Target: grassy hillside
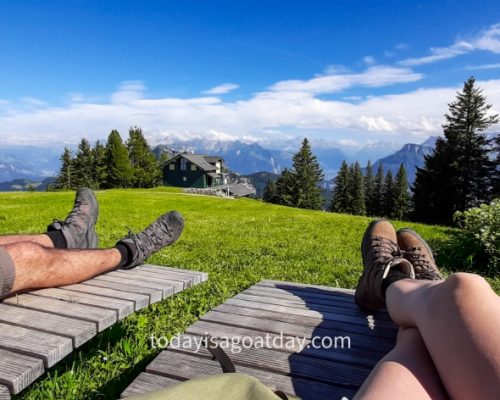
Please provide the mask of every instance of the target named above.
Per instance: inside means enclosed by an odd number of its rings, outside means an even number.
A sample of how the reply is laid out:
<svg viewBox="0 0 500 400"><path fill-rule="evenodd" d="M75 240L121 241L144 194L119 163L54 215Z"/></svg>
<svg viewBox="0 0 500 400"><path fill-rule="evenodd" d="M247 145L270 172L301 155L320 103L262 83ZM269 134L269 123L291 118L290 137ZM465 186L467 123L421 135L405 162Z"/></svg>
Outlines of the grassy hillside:
<svg viewBox="0 0 500 400"><path fill-rule="evenodd" d="M209 272L210 278L208 282L136 313L103 333L54 368L19 398L48 399L115 398L156 354L149 346L149 335L170 337L183 330L200 316L225 300L262 279L275 279L354 288L362 267L359 246L360 238L369 221L368 218L286 208L246 199L236 200L187 195L171 189L148 190L115 190L96 192L101 208L98 230L102 246L111 246L130 229L138 231L162 213L175 208L185 216L186 228L181 238L175 245L160 252L148 261L154 263ZM0 194L0 233L26 233L43 231L53 218L63 218L71 207L74 193L14 193ZM395 222L397 228L409 225L419 231L438 251L442 249L451 231L445 228Z"/></svg>

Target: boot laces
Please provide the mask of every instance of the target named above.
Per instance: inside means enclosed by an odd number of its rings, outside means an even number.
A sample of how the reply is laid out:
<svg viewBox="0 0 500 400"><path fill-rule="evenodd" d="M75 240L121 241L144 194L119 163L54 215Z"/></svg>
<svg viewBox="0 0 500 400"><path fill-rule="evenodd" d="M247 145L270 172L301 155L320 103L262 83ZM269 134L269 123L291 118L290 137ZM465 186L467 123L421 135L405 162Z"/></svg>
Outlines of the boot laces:
<svg viewBox="0 0 500 400"><path fill-rule="evenodd" d="M439 278L442 276L436 270L436 268L432 265L431 261L422 251L422 247L413 247L408 250L402 250L403 256L411 262L415 269L415 272L419 275L419 279L432 279Z"/></svg>

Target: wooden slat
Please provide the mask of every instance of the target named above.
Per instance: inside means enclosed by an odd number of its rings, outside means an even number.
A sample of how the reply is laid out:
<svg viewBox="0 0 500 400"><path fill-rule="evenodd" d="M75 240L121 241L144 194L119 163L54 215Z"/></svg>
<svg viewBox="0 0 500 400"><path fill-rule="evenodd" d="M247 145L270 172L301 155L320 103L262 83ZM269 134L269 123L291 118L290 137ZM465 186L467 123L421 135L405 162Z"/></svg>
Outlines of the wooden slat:
<svg viewBox="0 0 500 400"><path fill-rule="evenodd" d="M134 303L135 309L136 311L141 309L145 307L149 304L149 295L142 294L119 290L108 288L98 287L84 284L77 284L66 286L60 288L65 289L75 292L89 294L95 294L103 297L103 302L106 303L110 299L119 299L131 301Z"/></svg>
<svg viewBox="0 0 500 400"><path fill-rule="evenodd" d="M360 387L370 372L370 368L349 365L344 363L328 360L319 359L299 354L288 353L267 348L260 348L260 345L252 348L246 346L234 347L232 352L230 348L225 348L225 350L233 362L237 365L242 365L291 376L320 381L337 385L350 387L355 389ZM202 337L191 335L181 335L172 342L171 349L176 351L187 352L210 358L212 357L208 350L201 343ZM225 346L226 342L220 342L222 346Z"/></svg>
<svg viewBox="0 0 500 400"><path fill-rule="evenodd" d="M329 304L340 307L352 308L357 307L353 302L353 297L342 293L340 297L336 292L313 292L304 290L300 291L293 291L293 292L281 289L270 287L254 285L243 292L248 294L255 293L255 295L268 295L275 298L288 299L293 301L294 299L310 302L314 304L322 304L329 305Z"/></svg>
<svg viewBox="0 0 500 400"><path fill-rule="evenodd" d="M0 304L0 322L23 327L67 337L72 339L74 347L78 347L96 335L97 332L95 323L34 310L4 304Z"/></svg>
<svg viewBox="0 0 500 400"><path fill-rule="evenodd" d="M30 293L34 295L62 300L72 303L76 303L89 305L103 308L115 310L119 320L134 312L134 302L125 300L78 292L57 288L51 288L49 289L42 289Z"/></svg>
<svg viewBox="0 0 500 400"><path fill-rule="evenodd" d="M72 317L96 323L98 332L99 332L112 325L117 321L117 315L115 311L76 303L71 303L64 301L27 294L23 294L15 297L9 298L4 300L5 303L27 308L51 313L69 317Z"/></svg>
<svg viewBox="0 0 500 400"><path fill-rule="evenodd" d="M346 322L300 316L288 313L283 313L271 311L240 306L234 306L227 304L223 304L213 309L213 311L226 312L231 314L262 318L270 321L280 321L303 326L318 327L331 330L334 332L338 329L342 331L356 333L372 337L381 337L391 339L395 339L398 329L382 328L378 326L370 327L367 325L359 325Z"/></svg>
<svg viewBox="0 0 500 400"><path fill-rule="evenodd" d="M72 352L72 340L69 338L46 333L11 325L0 323L0 348L39 358L43 360L45 367L50 367Z"/></svg>
<svg viewBox="0 0 500 400"><path fill-rule="evenodd" d="M186 333L200 336L204 336L208 334L220 338L225 338L241 340L241 338L250 337L255 341L259 338L269 338L270 348L291 353L300 353L309 356L328 360L344 362L349 364L362 366L370 368L374 366L383 356L384 352L354 347L343 349L339 348L335 349L329 349L308 347L312 342L307 339L300 344L295 340L292 342L289 336L283 335L245 328L217 324L200 320L187 328Z"/></svg>
<svg viewBox="0 0 500 400"><path fill-rule="evenodd" d="M86 281L85 282L86 285L96 286L100 287L113 289L148 295L150 304L163 300L163 288L154 288L148 287L142 284L129 279L123 279L112 277L110 279L99 277Z"/></svg>
<svg viewBox="0 0 500 400"><path fill-rule="evenodd" d="M298 299L290 300L286 300L275 298L268 296L267 297L260 295L252 295L241 293L233 298L244 300L269 304L279 305L296 308L305 309L312 309L316 311L327 312L355 316L366 320L367 314L356 307L341 307L329 305L325 305L312 303L308 304L307 302ZM379 313L376 317L378 320L391 321L388 316Z"/></svg>
<svg viewBox="0 0 500 400"><path fill-rule="evenodd" d="M6 386L0 385L0 400L10 400L11 398L8 388Z"/></svg>
<svg viewBox="0 0 500 400"><path fill-rule="evenodd" d="M0 350L0 383L6 386L12 394L17 394L43 374L44 371L43 360L5 350ZM0 399L2 398L0 394Z"/></svg>
<svg viewBox="0 0 500 400"><path fill-rule="evenodd" d="M258 369L242 366L238 366L239 372L253 376L272 389L279 390L300 396L307 394L308 398L340 398L343 396L350 398L354 395L355 391L351 389L323 383L315 381L311 381L300 378L295 378ZM185 380L203 376L212 375L221 373L221 369L218 362L207 358L199 357L190 354L165 350L146 368L146 372L167 376L178 379Z"/></svg>
<svg viewBox="0 0 500 400"><path fill-rule="evenodd" d="M186 289L201 282L200 276L198 275L186 273L181 273L165 268L161 268L138 267L138 268L123 270L123 269L118 271L128 274L137 274L163 279L174 281L178 283L182 283L184 289Z"/></svg>
<svg viewBox="0 0 500 400"><path fill-rule="evenodd" d="M352 290L345 291L346 289L339 290L337 288L322 286L317 286L309 285L303 286L300 284L295 285L269 283L269 281L262 281L250 287L253 289L260 290L266 289L298 296L305 295L312 297L325 298L334 298L338 301L342 301L348 303L352 303L354 294Z"/></svg>
<svg viewBox="0 0 500 400"><path fill-rule="evenodd" d="M319 285L300 283L284 281L270 280L263 280L258 283L258 285L265 285L283 288L286 288L287 286L292 287L297 290L301 288L306 290L313 289L321 289L321 290L334 292L339 294L354 295L355 291L356 290L343 288Z"/></svg>
<svg viewBox="0 0 500 400"><path fill-rule="evenodd" d="M127 387L125 391L121 394L121 398L124 398L153 391L170 387L181 382L180 380L175 379L159 375L147 373L143 372L144 373L139 374L132 384Z"/></svg>
<svg viewBox="0 0 500 400"><path fill-rule="evenodd" d="M175 268L164 266L153 265L149 264L146 264L138 268L142 269L160 272L163 273L166 271L168 271L172 273L177 274L185 275L194 277L194 283L196 284L201 283L208 280L208 273L204 272L190 270L184 269Z"/></svg>
<svg viewBox="0 0 500 400"><path fill-rule="evenodd" d="M185 285L183 281L173 280L164 278L160 275L156 277L154 275L152 276L146 272L137 272L133 270L128 271L114 271L106 275L109 276L130 279L135 281L152 283L163 289L163 297L165 298L171 295L171 294L180 292L185 289Z"/></svg>
<svg viewBox="0 0 500 400"><path fill-rule="evenodd" d="M265 303L238 299L235 297L226 301L224 304L265 310L294 315L326 320L346 322L369 327L372 326L393 329L395 327L394 323L385 320L371 319L368 317L355 316L322 311L311 309L305 309Z"/></svg>
<svg viewBox="0 0 500 400"><path fill-rule="evenodd" d="M207 321L220 324L235 326L279 334L283 334L287 336L298 337L310 339L314 337L318 338L331 338L334 336L349 336L351 348L369 349L377 351L390 351L394 346L394 341L385 338L375 337L370 337L349 332L341 331L339 328L334 331L317 327L298 325L285 322L273 321L265 319L247 316L226 313L215 311L211 311L201 317L201 321Z"/></svg>

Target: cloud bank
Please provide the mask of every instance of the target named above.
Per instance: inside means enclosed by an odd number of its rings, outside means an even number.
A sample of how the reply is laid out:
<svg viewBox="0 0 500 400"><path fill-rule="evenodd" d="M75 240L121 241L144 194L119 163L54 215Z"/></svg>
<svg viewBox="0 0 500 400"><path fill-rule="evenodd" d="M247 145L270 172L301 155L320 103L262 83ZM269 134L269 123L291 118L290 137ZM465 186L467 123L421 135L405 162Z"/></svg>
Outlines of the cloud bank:
<svg viewBox="0 0 500 400"><path fill-rule="evenodd" d="M326 74L316 76L306 80L288 80L277 82L261 92L256 93L243 100L225 101L216 95L213 88L210 95L187 98L148 98L146 85L140 81L122 82L106 102L91 102L82 94L68 94L69 104L55 107L33 98L25 99L19 104L0 100L0 144L75 144L83 137L93 140L106 138L111 129L117 129L124 134L130 126L140 125L148 137L157 143L174 134L178 137L209 136L222 140L229 140L236 137L251 140L264 140L292 133L306 135L313 131L325 139L338 140L342 139L357 140L362 136L367 140L391 135L398 141L417 141L431 135L439 134L448 103L453 100L460 86L422 89L401 93L371 97L347 96L342 92L349 88L364 87L387 87L421 80L423 76L408 67L371 66L358 73L329 69ZM489 102L500 108L500 79L478 82Z"/></svg>

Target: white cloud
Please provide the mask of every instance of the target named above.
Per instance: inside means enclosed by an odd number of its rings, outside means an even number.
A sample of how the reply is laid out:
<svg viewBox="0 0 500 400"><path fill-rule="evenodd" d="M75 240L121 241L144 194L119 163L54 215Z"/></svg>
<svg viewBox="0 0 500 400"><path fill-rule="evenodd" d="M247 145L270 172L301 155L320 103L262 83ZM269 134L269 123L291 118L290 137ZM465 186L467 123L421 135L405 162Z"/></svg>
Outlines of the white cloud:
<svg viewBox="0 0 500 400"><path fill-rule="evenodd" d="M143 98L143 94L145 90L145 84L141 81L126 81L121 83L119 87L117 92L113 93L111 97L111 103L116 104L126 104Z"/></svg>
<svg viewBox="0 0 500 400"><path fill-rule="evenodd" d="M367 65L372 65L376 63L376 59L372 56L368 55L362 58L363 62Z"/></svg>
<svg viewBox="0 0 500 400"><path fill-rule="evenodd" d="M377 87L389 86L398 83L414 82L421 79L424 75L414 72L408 68L399 68L381 65L371 67L360 73L346 73L318 76L308 80L290 80L278 82L270 87L270 91L281 92L296 92L316 94L325 93L333 93L341 91L354 86Z"/></svg>
<svg viewBox="0 0 500 400"><path fill-rule="evenodd" d="M211 137L221 140L267 140L294 134L317 132L320 136L333 140L341 138L359 141L371 136L375 140L391 135L403 141L422 140L430 135L439 134L448 103L454 99L461 86L417 90L399 94L375 96L353 103L348 101L318 98L315 94L352 85L366 86L378 84L375 77L394 83L394 75L387 69L383 72L366 72L339 77L342 85L320 84L315 80L329 77L317 77L291 85L288 81L276 83L271 90L258 93L247 99L228 102L215 97L175 98L144 99L143 91L144 85L120 85L119 91L109 97L115 100L102 104L89 102L71 103L63 107L26 108L22 107L0 111L0 140L4 143L76 143L83 137L93 140L105 138L113 128L125 134L130 126L137 125L142 127L148 138L154 143L164 142L169 135L175 134L178 138ZM500 110L500 80L476 82L483 90L487 100ZM285 86L293 86L296 91L280 90ZM399 72L407 79L412 72Z"/></svg>
<svg viewBox="0 0 500 400"><path fill-rule="evenodd" d="M477 65L473 65L467 66L463 69L468 70L485 70L496 69L500 69L500 63L496 63L498 64L491 64Z"/></svg>
<svg viewBox="0 0 500 400"><path fill-rule="evenodd" d="M465 54L474 50L474 46L470 43L464 41L460 41L448 47L436 48L430 48L431 55L418 58L410 58L400 61L400 64L406 66L413 66L427 64L448 59L456 57L460 55Z"/></svg>
<svg viewBox="0 0 500 400"><path fill-rule="evenodd" d="M46 102L36 98L32 97L23 97L22 99L21 97L21 102L28 106L33 107L43 107L49 104Z"/></svg>
<svg viewBox="0 0 500 400"><path fill-rule="evenodd" d="M500 53L500 23L492 25L478 34L468 40L458 40L450 46L429 49L431 54L423 57L405 59L400 61L399 64L405 66L413 66L427 64L452 58L475 51L480 50L489 51L495 53Z"/></svg>
<svg viewBox="0 0 500 400"><path fill-rule="evenodd" d="M205 94L210 94L214 95L221 94L225 94L230 92L240 87L239 86L238 84L230 83L225 83L218 86L216 86L208 90L203 92Z"/></svg>

